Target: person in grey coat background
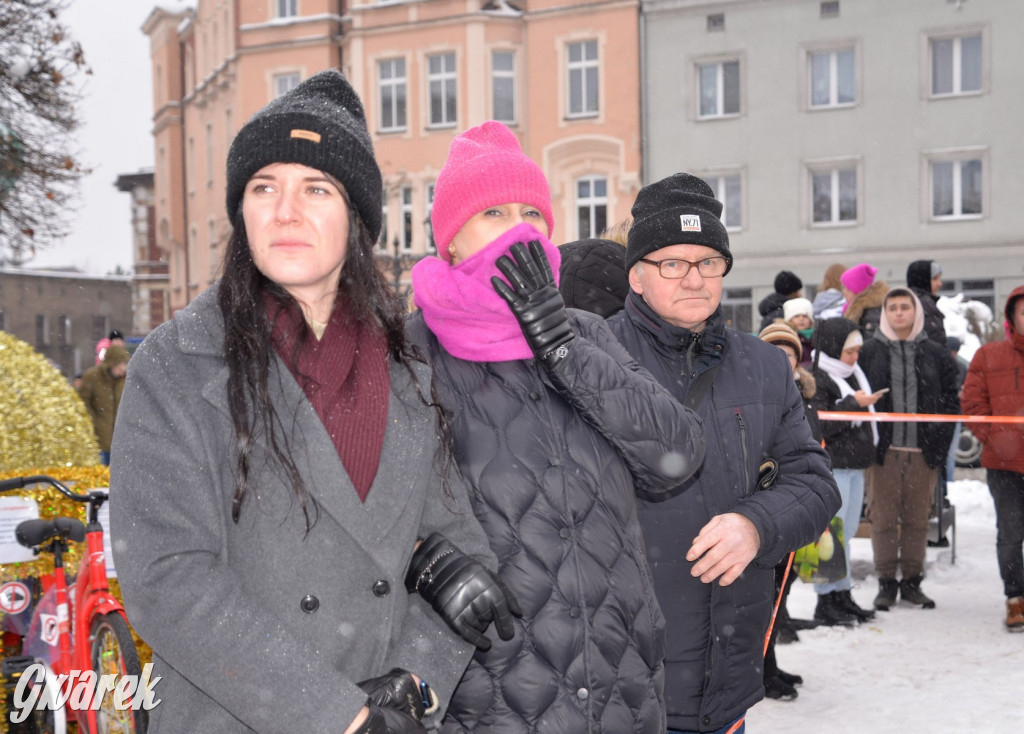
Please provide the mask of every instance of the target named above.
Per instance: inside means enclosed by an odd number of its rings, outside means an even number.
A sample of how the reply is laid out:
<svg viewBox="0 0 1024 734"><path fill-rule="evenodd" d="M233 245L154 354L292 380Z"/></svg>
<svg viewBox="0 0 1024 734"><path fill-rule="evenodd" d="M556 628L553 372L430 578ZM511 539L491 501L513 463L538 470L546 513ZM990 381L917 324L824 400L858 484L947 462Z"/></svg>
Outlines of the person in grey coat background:
<svg viewBox="0 0 1024 734"><path fill-rule="evenodd" d="M441 715L474 647L490 644L483 632L493 619L500 637L510 637L515 606L489 568L496 564L450 455L450 433L432 395L431 372L405 337L402 308L374 264L372 251L381 226L381 179L359 99L339 71L319 72L258 112L239 132L229 151L227 209L234 225L221 280L146 338L130 368L112 448L111 507L114 554L129 620L153 650L158 704L151 712L150 732L413 734Z"/></svg>

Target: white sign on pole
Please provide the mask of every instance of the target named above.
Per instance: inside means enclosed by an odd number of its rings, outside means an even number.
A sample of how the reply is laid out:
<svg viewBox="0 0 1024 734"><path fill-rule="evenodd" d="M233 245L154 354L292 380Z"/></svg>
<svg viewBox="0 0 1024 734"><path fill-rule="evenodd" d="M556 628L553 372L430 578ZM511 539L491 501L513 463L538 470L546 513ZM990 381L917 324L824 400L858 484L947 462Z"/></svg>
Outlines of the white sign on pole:
<svg viewBox="0 0 1024 734"><path fill-rule="evenodd" d="M17 542L15 534L16 528L22 521L39 518L38 504L32 499L18 496L0 496L0 564L11 564L32 561L36 558L32 550L21 545Z"/></svg>

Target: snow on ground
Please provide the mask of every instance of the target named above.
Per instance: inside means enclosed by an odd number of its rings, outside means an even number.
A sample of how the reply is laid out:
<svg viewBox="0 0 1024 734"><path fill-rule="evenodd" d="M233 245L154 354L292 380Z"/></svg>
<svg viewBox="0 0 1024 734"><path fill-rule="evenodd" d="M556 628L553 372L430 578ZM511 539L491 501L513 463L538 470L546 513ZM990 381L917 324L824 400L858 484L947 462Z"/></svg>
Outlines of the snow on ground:
<svg viewBox="0 0 1024 734"><path fill-rule="evenodd" d="M794 701L765 700L753 707L747 717L747 732L753 734L811 731L844 734L1001 732L1024 731L1024 633L1010 633L1004 628L1005 599L995 557L995 518L983 470L958 470L947 494L956 511L956 564L952 564L952 548L928 548L923 590L936 601L936 609L925 610L900 602L889 612L877 612L875 620L853 629L823 627L799 632L799 642L776 646L779 668L805 678ZM869 608L877 590L869 538L852 539L854 596L860 606ZM791 617L812 619L816 598L812 586L797 580L787 603Z"/></svg>

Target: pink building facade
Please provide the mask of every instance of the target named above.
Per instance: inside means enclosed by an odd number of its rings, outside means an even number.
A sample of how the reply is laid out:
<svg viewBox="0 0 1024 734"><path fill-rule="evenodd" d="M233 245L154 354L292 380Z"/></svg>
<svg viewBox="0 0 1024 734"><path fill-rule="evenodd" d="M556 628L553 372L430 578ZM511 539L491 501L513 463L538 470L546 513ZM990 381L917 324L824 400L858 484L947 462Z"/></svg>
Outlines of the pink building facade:
<svg viewBox="0 0 1024 734"><path fill-rule="evenodd" d="M142 28L150 38L154 80L155 212L158 246L169 254L171 310L183 307L216 279L230 225L224 207L224 169L228 147L238 128L261 106L317 71L331 67L341 68L362 98L385 184L386 227L380 242L382 264L402 259L392 270L398 286L408 286L408 264L433 250L428 222L434 183L454 135L487 119L500 119L516 133L525 151L544 168L551 185L556 224L552 239L556 244L598 234L627 216L641 181L638 0L605 3L582 0L524 0L514 6L501 0L419 0L349 4L335 0L199 0L191 10L154 9Z"/></svg>

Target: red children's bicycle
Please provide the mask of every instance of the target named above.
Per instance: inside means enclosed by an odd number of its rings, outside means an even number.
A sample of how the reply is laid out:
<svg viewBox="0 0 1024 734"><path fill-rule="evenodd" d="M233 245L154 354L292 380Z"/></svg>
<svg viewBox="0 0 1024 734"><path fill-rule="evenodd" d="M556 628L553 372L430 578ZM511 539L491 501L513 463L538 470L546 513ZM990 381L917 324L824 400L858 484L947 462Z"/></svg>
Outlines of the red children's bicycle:
<svg viewBox="0 0 1024 734"><path fill-rule="evenodd" d="M101 506L109 499L107 491L95 488L80 495L50 476L36 475L0 481L0 492L46 483L68 498L87 505L87 526L75 518L32 519L21 522L15 530L18 543L39 552L52 553L54 564L53 581L54 609L37 604L26 640L39 636L49 647L48 662L35 654L5 659L4 668L18 676L30 676L18 697L7 696L16 707L33 708L28 731L63 733L64 720L76 721L82 734L145 734L151 700L147 698L147 683L143 676L135 644L121 604L109 591L104 550L104 530L98 519ZM85 552L74 586L70 589L64 571L64 556L70 542L85 542ZM18 714L8 709L8 721L13 723Z"/></svg>

